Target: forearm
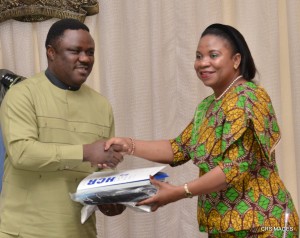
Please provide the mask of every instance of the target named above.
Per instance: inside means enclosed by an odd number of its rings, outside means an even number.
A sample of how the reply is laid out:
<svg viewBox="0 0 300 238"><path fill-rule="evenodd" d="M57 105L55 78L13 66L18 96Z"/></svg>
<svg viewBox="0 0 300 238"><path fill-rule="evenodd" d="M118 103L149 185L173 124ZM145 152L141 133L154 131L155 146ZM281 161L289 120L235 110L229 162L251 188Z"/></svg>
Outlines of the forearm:
<svg viewBox="0 0 300 238"><path fill-rule="evenodd" d="M3 138L8 158L15 168L34 171L53 171L67 169L71 169L82 164L83 156L83 150L82 145L71 145L68 143L63 143L63 140L58 140L54 141L49 139L45 134L41 134L41 128L45 129L44 125L45 125L47 121L39 122L34 104L30 96L30 92L25 90L24 87L21 91L18 87L13 91L8 92L5 98L6 99L1 106L1 128L3 132ZM50 136L52 132L48 131L48 135ZM42 142L40 137L44 138Z"/></svg>
<svg viewBox="0 0 300 238"><path fill-rule="evenodd" d="M133 140L134 144L134 156L140 157L150 161L167 164L171 163L173 160L173 153L171 145L169 141L168 140L150 141L137 140Z"/></svg>
<svg viewBox="0 0 300 238"><path fill-rule="evenodd" d="M187 183L189 191L194 195L208 194L213 192L217 192L227 187L226 178L224 173L218 165L217 167L213 169L204 175L192 181Z"/></svg>
<svg viewBox="0 0 300 238"><path fill-rule="evenodd" d="M33 122L32 125L19 121L17 115L15 118L10 120L5 118L2 128L4 137L3 138L8 158L16 168L25 170L42 171L53 171L65 169L71 169L80 165L83 159L83 145L73 145L54 143L49 143L38 141L38 131L37 127Z"/></svg>
<svg viewBox="0 0 300 238"><path fill-rule="evenodd" d="M43 143L36 141L25 140L12 143L8 143L7 150L8 158L13 163L14 167L25 170L42 171L54 171L66 169L71 169L78 166L82 164L83 154L82 145L58 145Z"/></svg>

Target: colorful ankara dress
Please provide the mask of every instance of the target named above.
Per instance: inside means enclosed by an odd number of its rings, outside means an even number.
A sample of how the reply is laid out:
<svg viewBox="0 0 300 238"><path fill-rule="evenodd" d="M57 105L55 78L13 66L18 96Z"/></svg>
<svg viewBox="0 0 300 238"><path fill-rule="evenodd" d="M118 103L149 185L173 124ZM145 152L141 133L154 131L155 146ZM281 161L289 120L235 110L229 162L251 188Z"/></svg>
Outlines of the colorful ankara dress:
<svg viewBox="0 0 300 238"><path fill-rule="evenodd" d="M286 237L292 237L298 233L298 216L289 193L285 187L278 174L275 158L274 148L280 139L280 134L274 111L269 97L265 90L251 82L249 82L232 88L223 99L215 102L214 96L212 95L203 100L197 107L193 121L187 127L177 138L171 141L174 157L173 166L179 165L193 159L194 164L200 168L200 176L219 166L226 175L227 188L219 192L200 195L198 199L198 219L200 231L208 232L211 237L250 237L249 234L261 234L261 236L250 236L254 237L282 237L285 228L288 232ZM285 227L284 220L286 212L290 212L288 223ZM211 105L212 109L208 110Z"/></svg>

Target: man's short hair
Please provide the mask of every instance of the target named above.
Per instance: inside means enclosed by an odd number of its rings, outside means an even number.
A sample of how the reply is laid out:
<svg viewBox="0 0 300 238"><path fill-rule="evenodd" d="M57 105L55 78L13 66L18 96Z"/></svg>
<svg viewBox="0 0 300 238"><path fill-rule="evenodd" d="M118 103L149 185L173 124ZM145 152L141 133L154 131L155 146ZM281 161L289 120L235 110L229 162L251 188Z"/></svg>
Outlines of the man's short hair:
<svg viewBox="0 0 300 238"><path fill-rule="evenodd" d="M63 19L54 23L50 28L48 32L45 44L46 49L48 45L53 45L57 39L63 36L65 30L77 30L81 29L89 32L89 28L83 23L78 20L74 19Z"/></svg>

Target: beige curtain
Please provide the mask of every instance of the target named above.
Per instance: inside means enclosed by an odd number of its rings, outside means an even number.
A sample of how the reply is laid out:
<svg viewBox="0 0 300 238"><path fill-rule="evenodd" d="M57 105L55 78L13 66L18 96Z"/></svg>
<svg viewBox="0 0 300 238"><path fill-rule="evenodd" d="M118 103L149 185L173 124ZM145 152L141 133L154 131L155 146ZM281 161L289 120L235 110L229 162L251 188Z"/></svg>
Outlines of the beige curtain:
<svg viewBox="0 0 300 238"><path fill-rule="evenodd" d="M197 78L193 68L195 53L200 34L208 25L217 22L233 25L239 29L245 37L252 51L259 73L257 78L270 94L275 108L282 132L282 140L277 149L277 159L281 176L292 195L297 207L299 207L300 183L296 173L300 171L300 162L296 159L300 152L300 124L298 119L300 115L300 82L298 78L300 74L300 0L294 0L142 0L100 0L100 14L86 18L85 22L90 28L96 43L96 62L92 73L87 83L109 98L114 110L116 125L116 135L121 136L129 136L142 139L164 139L176 137L191 120L196 106L203 98L213 92L204 86ZM199 233L196 218L196 198L183 200L167 206L152 214L140 213L127 209L122 215L114 217L105 217L99 213L97 222L100 238L158 238L207 237L207 235ZM0 24L0 68L6 68L25 76L29 76L47 67L44 43L49 26L58 19L52 19L41 23L25 23L9 20ZM169 182L180 185L199 176L197 169L191 162L176 168L167 167L165 171L170 175ZM119 167L120 169L153 166L156 164L133 157L127 157Z"/></svg>

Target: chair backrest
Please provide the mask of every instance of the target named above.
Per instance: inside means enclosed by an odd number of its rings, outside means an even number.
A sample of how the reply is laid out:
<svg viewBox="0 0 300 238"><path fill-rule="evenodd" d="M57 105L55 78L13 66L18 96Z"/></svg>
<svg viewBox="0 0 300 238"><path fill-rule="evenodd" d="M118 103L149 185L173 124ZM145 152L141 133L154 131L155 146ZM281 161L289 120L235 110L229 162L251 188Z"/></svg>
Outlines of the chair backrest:
<svg viewBox="0 0 300 238"><path fill-rule="evenodd" d="M25 79L25 77L18 75L9 70L5 69L0 69L0 82L1 80L0 87L0 106L1 104L3 99L8 89L17 83L20 82Z"/></svg>

